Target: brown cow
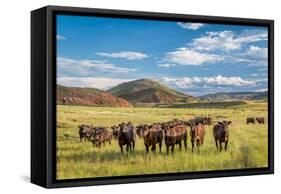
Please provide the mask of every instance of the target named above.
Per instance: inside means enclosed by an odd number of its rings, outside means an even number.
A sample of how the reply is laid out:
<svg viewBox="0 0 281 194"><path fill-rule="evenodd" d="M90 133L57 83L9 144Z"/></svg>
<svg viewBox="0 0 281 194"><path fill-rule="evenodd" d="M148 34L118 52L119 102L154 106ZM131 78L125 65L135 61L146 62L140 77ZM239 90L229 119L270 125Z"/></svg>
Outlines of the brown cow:
<svg viewBox="0 0 281 194"><path fill-rule="evenodd" d="M106 127L98 127L93 129L95 129L95 130L93 134L92 135L91 140L93 144L93 146L95 146L99 148L100 148L102 143L103 144L105 145L105 142L109 142L110 146L111 145L112 135L113 134L109 132Z"/></svg>
<svg viewBox="0 0 281 194"><path fill-rule="evenodd" d="M259 124L264 124L265 122L265 121L264 117L257 117L256 120Z"/></svg>
<svg viewBox="0 0 281 194"><path fill-rule="evenodd" d="M246 124L252 123L255 124L255 118L253 117L247 117L246 120Z"/></svg>
<svg viewBox="0 0 281 194"><path fill-rule="evenodd" d="M151 150L154 154L156 150L156 144L159 144L159 151L161 154L161 150L163 138L163 131L161 127L161 124L157 123L149 126L144 126L144 131L143 129L142 135L144 140L144 144L146 149L147 154L149 151L149 147L152 146Z"/></svg>
<svg viewBox="0 0 281 194"><path fill-rule="evenodd" d="M165 141L167 154L169 154L169 150L171 146L171 152L174 153L174 147L177 143L178 144L180 149L181 151L182 144L182 140L186 151L187 147L187 133L186 126L182 124L183 125L175 125L177 126L167 124L163 124L164 131L165 135Z"/></svg>
<svg viewBox="0 0 281 194"><path fill-rule="evenodd" d="M194 145L196 141L196 144L198 152L200 151L199 148L202 144L203 145L205 133L205 129L204 125L200 123L197 125L195 125L195 124L191 122L189 125L190 125L190 133L192 148L192 153L194 150Z"/></svg>
<svg viewBox="0 0 281 194"><path fill-rule="evenodd" d="M231 121L221 121L223 122L219 122L213 127L213 131L214 139L216 144L216 148L220 150L221 152L222 148L222 143L225 143L225 150L227 150L227 147L229 139L229 134L228 125L232 124L231 123ZM219 143L219 149L218 146L218 141Z"/></svg>

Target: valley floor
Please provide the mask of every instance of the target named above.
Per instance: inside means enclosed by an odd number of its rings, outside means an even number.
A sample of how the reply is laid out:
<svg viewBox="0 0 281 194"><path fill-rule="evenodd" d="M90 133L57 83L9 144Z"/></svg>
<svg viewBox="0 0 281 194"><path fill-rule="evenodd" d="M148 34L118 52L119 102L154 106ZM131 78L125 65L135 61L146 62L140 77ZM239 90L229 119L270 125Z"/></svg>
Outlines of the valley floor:
<svg viewBox="0 0 281 194"><path fill-rule="evenodd" d="M259 116L265 117L267 123L267 103L251 101L245 104L232 106L227 108L120 108L110 108L57 105L57 179L89 178L111 176L134 175L164 173L181 172L202 171L232 169L251 168L267 167L268 163L268 128L267 124L246 125L246 117L250 116L254 117ZM229 149L220 153L216 150L212 132L212 126L207 126L206 129L205 141L200 153L196 152L192 154L191 149L190 138L188 135L188 150L182 152L176 147L174 155L166 155L165 143L163 141L162 153L158 153L158 146L157 149L157 154L145 154L145 150L142 139L137 139L135 153L127 155L125 154L121 155L117 140L113 140L111 145L107 144L100 149L94 148L90 142L80 142L78 135L78 125L83 124L91 124L95 126L111 126L123 122L132 122L135 126L142 123L165 122L176 118L186 120L197 116L209 116L213 117L214 121L225 120L231 120L232 124L229 126L230 136Z"/></svg>

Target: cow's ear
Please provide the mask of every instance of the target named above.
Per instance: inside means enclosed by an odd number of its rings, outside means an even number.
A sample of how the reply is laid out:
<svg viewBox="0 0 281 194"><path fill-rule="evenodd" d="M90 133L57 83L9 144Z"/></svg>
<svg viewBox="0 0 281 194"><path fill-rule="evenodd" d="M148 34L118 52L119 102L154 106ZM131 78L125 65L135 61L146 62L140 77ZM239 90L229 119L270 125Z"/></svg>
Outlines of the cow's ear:
<svg viewBox="0 0 281 194"><path fill-rule="evenodd" d="M222 122L218 122L218 124L223 125L223 123Z"/></svg>
<svg viewBox="0 0 281 194"><path fill-rule="evenodd" d="M228 121L228 125L230 125L232 122L233 121Z"/></svg>

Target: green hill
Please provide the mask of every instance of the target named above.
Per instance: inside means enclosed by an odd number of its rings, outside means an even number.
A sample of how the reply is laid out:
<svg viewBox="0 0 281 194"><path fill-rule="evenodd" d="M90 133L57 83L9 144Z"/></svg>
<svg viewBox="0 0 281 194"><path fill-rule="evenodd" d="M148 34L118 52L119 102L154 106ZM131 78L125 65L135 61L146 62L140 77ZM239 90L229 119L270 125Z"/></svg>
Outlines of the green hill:
<svg viewBox="0 0 281 194"><path fill-rule="evenodd" d="M235 100L262 100L267 99L268 95L268 92L266 91L264 92L228 92L230 93L225 92L210 94L209 94L202 96L198 97L202 100L215 101Z"/></svg>
<svg viewBox="0 0 281 194"><path fill-rule="evenodd" d="M125 99L133 103L168 103L187 102L191 102L196 100L194 97L181 93L162 84L154 80L150 79L138 79L140 80L135 80L133 81L120 84L108 90L108 92L109 92L114 95Z"/></svg>
<svg viewBox="0 0 281 194"><path fill-rule="evenodd" d="M65 86L57 85L56 92L57 90L57 104L81 105L91 106L95 106L116 107L132 107L132 104L126 100L112 95L109 93L98 89L92 88L67 87Z"/></svg>

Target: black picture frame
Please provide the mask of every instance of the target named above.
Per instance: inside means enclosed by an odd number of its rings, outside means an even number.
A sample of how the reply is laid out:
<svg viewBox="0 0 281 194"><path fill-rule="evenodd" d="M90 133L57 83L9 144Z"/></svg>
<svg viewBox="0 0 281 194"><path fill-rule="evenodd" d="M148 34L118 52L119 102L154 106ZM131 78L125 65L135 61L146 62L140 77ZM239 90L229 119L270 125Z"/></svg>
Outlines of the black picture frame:
<svg viewBox="0 0 281 194"><path fill-rule="evenodd" d="M274 73L274 20L268 20L206 16L164 13L159 13L117 10L68 7L52 6L47 6L31 12L31 182L38 185L48 188L80 186L128 183L142 182L163 181L190 179L237 176L265 174L274 174ZM56 180L56 129L56 90L56 22L55 18L56 14L97 16L123 18L132 18L139 19L158 20L203 22L221 24L231 24L268 27L268 61L269 67L268 76L268 122L268 168L243 169L231 170L208 171L147 175L140 175L116 177L91 178L64 180Z"/></svg>

